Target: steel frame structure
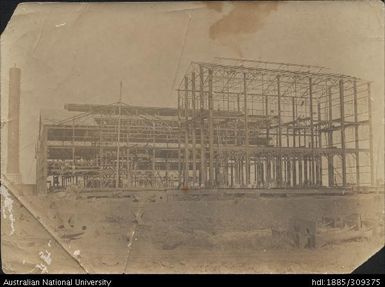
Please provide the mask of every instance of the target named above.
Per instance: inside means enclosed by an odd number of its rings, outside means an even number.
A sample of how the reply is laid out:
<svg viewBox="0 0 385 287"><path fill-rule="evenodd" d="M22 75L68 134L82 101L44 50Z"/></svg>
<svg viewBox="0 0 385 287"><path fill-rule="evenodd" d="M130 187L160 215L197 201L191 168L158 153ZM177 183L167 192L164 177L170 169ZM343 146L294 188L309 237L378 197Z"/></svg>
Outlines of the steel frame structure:
<svg viewBox="0 0 385 287"><path fill-rule="evenodd" d="M39 138L36 151L36 169L38 191L58 190L74 185L93 190L143 188L215 188L219 187L236 188L302 188L364 186L374 185L370 83L352 76L328 73L322 67L222 58L216 63L192 62L177 89L178 99L178 108L141 107L124 104L120 101L111 105L70 104L65 106L66 111L76 114L54 122L40 121Z"/></svg>
<svg viewBox="0 0 385 287"><path fill-rule="evenodd" d="M321 67L222 58L220 63L192 62L178 88L178 114L179 126L183 134L179 143L180 169L180 183L186 187L203 187L303 188L327 186L334 187L374 185L372 129L370 91L370 83L351 76L328 73Z"/></svg>
<svg viewBox="0 0 385 287"><path fill-rule="evenodd" d="M37 150L37 166L36 173L38 190L42 192L52 190L60 190L72 185L77 185L83 189L99 190L137 188L169 188L176 187L178 183L178 149L177 145L179 134L176 109L170 108L136 107L119 102L111 105L82 105L72 104L64 106L67 111L77 112L77 115L52 123L45 123L40 120L40 129Z"/></svg>

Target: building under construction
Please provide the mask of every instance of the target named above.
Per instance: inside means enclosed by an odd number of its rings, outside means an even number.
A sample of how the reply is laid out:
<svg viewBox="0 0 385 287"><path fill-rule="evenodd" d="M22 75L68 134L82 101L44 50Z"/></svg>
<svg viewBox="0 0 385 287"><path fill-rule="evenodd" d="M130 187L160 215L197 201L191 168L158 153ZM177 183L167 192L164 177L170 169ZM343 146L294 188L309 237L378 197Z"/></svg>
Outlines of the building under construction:
<svg viewBox="0 0 385 287"><path fill-rule="evenodd" d="M168 188L177 186L178 178L178 138L180 134L177 119L177 110L173 108L162 108L129 106L121 102L110 105L65 104L66 113L50 112L41 112L39 138L36 152L37 158L37 187L39 191L58 190L75 185L85 189L117 189L147 187L153 188L158 187Z"/></svg>
<svg viewBox="0 0 385 287"><path fill-rule="evenodd" d="M370 83L352 76L332 74L319 67L255 61L238 61L227 59L226 64L210 63L192 63L178 87L178 108L142 107L127 105L120 102L110 105L86 105L70 104L65 106L67 114L59 119L41 114L37 150L37 186L40 191L59 190L73 184L85 189L178 188L190 189L197 188L304 188L364 186L374 185Z"/></svg>

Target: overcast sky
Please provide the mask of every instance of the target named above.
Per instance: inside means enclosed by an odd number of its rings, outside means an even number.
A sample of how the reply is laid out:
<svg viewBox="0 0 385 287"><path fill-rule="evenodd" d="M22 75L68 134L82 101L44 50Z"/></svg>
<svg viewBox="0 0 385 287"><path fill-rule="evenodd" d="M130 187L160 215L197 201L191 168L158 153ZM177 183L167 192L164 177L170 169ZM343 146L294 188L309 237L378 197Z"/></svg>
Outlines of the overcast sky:
<svg viewBox="0 0 385 287"><path fill-rule="evenodd" d="M215 56L242 58L324 66L330 68L330 72L347 74L373 81L373 111L376 124L375 150L383 151L384 41L383 6L379 1L359 2L330 2L240 3L236 4L228 3L150 3L36 4L27 3L19 5L1 38L1 104L2 120L7 119L8 67L15 65L22 69L21 98L21 166L24 181L32 183L35 179L35 167L34 154L37 137L39 112L46 108L63 109L64 103L89 103L108 104L117 101L119 96L119 82L123 80L123 101L132 105L176 106L175 86L180 80L191 61L213 61ZM384 173L380 167L378 173Z"/></svg>

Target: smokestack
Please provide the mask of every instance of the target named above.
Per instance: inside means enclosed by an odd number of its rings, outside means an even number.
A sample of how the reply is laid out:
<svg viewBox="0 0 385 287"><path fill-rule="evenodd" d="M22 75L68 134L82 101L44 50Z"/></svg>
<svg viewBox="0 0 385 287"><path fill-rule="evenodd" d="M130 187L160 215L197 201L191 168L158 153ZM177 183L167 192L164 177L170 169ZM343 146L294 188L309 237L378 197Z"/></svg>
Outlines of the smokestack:
<svg viewBox="0 0 385 287"><path fill-rule="evenodd" d="M7 158L7 175L8 179L16 183L21 183L21 176L19 166L19 120L20 114L20 86L21 72L20 68L12 67L9 71L9 90L8 113L8 138L7 151L8 149Z"/></svg>

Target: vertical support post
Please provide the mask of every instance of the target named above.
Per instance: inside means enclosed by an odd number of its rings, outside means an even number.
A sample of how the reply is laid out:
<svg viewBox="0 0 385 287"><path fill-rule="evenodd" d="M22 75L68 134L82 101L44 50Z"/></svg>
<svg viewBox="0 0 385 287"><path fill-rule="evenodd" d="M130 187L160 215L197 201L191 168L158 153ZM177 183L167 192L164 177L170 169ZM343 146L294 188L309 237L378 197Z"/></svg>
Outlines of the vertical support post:
<svg viewBox="0 0 385 287"><path fill-rule="evenodd" d="M245 183L244 178L244 159L243 154L241 157L240 155L240 159L239 163L240 163L239 167L240 183L242 187Z"/></svg>
<svg viewBox="0 0 385 287"><path fill-rule="evenodd" d="M222 161L222 154L220 148L220 133L218 125L216 128L217 150L215 164L214 170L215 172L215 185L220 185L221 183L220 175L223 162Z"/></svg>
<svg viewBox="0 0 385 287"><path fill-rule="evenodd" d="M310 110L310 120L311 140L311 160L310 164L311 180L311 184L314 184L315 182L315 167L314 144L314 128L313 109L313 96L312 83L312 79L313 78L309 77L309 90Z"/></svg>
<svg viewBox="0 0 385 287"><path fill-rule="evenodd" d="M126 152L126 156L127 172L127 186L130 187L131 185L131 177L130 170L131 172L130 167L130 150L128 146L127 145Z"/></svg>
<svg viewBox="0 0 385 287"><path fill-rule="evenodd" d="M196 129L195 124L196 118L196 101L195 94L196 90L195 85L195 72L192 72L192 119L191 123L192 135L192 146L193 168L193 185L195 185L197 181L197 167L196 148Z"/></svg>
<svg viewBox="0 0 385 287"><path fill-rule="evenodd" d="M268 111L269 106L268 95L266 95L265 98L265 107L266 125L266 146L269 146L270 140L270 128L269 109ZM267 184L270 184L271 178L271 168L270 157L268 153L266 156L266 180Z"/></svg>
<svg viewBox="0 0 385 287"><path fill-rule="evenodd" d="M235 163L233 158L231 156L230 172L230 183L231 187L234 187L234 169Z"/></svg>
<svg viewBox="0 0 385 287"><path fill-rule="evenodd" d="M136 188L137 184L137 158L138 150L135 146L134 152L135 156L134 160L132 164L133 169L134 185Z"/></svg>
<svg viewBox="0 0 385 287"><path fill-rule="evenodd" d="M298 177L299 175L298 181L298 183L302 188L303 184L303 159L304 159L302 155L300 155L300 157L298 159ZM299 129L299 140L301 137L301 132Z"/></svg>
<svg viewBox="0 0 385 287"><path fill-rule="evenodd" d="M278 143L279 151L278 151L276 171L277 181L278 185L281 186L282 184L282 166L281 168L282 160L281 150L282 144L282 130L281 123L282 125L281 114L281 101L280 82L280 77L281 76L277 75L277 84L278 104Z"/></svg>
<svg viewBox="0 0 385 287"><path fill-rule="evenodd" d="M224 174L224 183L227 188L229 184L228 178L229 168L229 159L227 151L225 154Z"/></svg>
<svg viewBox="0 0 385 287"><path fill-rule="evenodd" d="M208 97L209 119L208 118L209 125L209 181L210 187L214 187L214 139L213 118L213 96L212 91L213 73L212 69L209 69L209 88Z"/></svg>
<svg viewBox="0 0 385 287"><path fill-rule="evenodd" d="M98 179L99 177L99 187L101 187L104 185L102 173L103 165L103 154L102 137L103 121L104 120L100 121L99 130L99 171L100 173Z"/></svg>
<svg viewBox="0 0 385 287"><path fill-rule="evenodd" d="M307 185L309 184L309 178L308 180L309 175L308 170L308 155L305 155L304 158L304 163L303 167L304 173L304 184ZM304 138L303 136L304 142L304 146L306 149L307 141L307 132L306 128L308 127L304 127L303 132L304 130Z"/></svg>
<svg viewBox="0 0 385 287"><path fill-rule="evenodd" d="M76 173L75 172L75 119L72 119L72 174Z"/></svg>
<svg viewBox="0 0 385 287"><path fill-rule="evenodd" d="M247 82L246 84L247 77L245 71L243 74L243 82L244 102L244 116L245 136L245 162L246 168L245 166L246 180L246 185L247 187L250 183L250 169L249 150L249 139L248 120L247 97Z"/></svg>
<svg viewBox="0 0 385 287"><path fill-rule="evenodd" d="M200 88L200 158L201 156L200 162L201 160L200 167L200 184L202 185L206 185L206 177L207 173L206 168L206 163L205 156L206 150L205 143L204 116L203 118L204 112L204 102L205 98L204 97L204 79L203 68L200 64L199 68Z"/></svg>
<svg viewBox="0 0 385 287"><path fill-rule="evenodd" d="M321 123L322 119L321 114L321 105L322 104L318 103L318 146L321 150L322 146L322 136ZM322 186L322 175L323 177L322 168L322 156L321 154L317 156L317 162L318 167L317 169L318 173L317 185Z"/></svg>
<svg viewBox="0 0 385 287"><path fill-rule="evenodd" d="M240 179L239 162L239 158L238 154L235 154L234 157L234 170L235 184L240 184ZM234 124L234 143L237 147L238 144L239 136L238 124L238 120L237 118Z"/></svg>
<svg viewBox="0 0 385 287"><path fill-rule="evenodd" d="M346 155L345 144L346 146L345 137L345 123L344 102L344 84L343 79L339 79L339 89L340 109L340 118L341 138L341 146L342 152L341 156L342 166L342 185L346 187Z"/></svg>
<svg viewBox="0 0 385 287"><path fill-rule="evenodd" d="M116 180L115 187L118 188L120 187L120 139L121 121L121 104L119 101L118 111L118 115L117 140L117 152L116 159Z"/></svg>
<svg viewBox="0 0 385 287"><path fill-rule="evenodd" d="M354 79L353 84L353 94L354 100L353 98L354 112L353 110L354 116L354 124L355 140L355 144L356 154L355 152L356 160L356 184L359 188L360 184L360 160L359 155L360 157L359 148L359 138L358 111L358 107L357 90L357 86L356 79Z"/></svg>
<svg viewBox="0 0 385 287"><path fill-rule="evenodd" d="M329 113L328 120L328 146L329 148L333 148L333 118L332 91L330 86L328 89L328 109ZM333 154L328 154L328 183L329 187L334 186L334 171Z"/></svg>
<svg viewBox="0 0 385 287"><path fill-rule="evenodd" d="M371 87L370 83L367 84L368 92L368 105L369 125L369 147L370 165L370 169L371 185L374 186L375 184L374 171L374 167L373 150L374 152L373 145L373 131L372 112L372 105L371 100L372 102L371 93Z"/></svg>
<svg viewBox="0 0 385 287"><path fill-rule="evenodd" d="M291 186L291 170L291 163L292 163L291 159L289 155L286 155L285 170L286 168L285 176L285 180L286 186ZM289 147L290 147L289 132L289 126L287 126L286 131L286 137L287 141L286 146Z"/></svg>
<svg viewBox="0 0 385 287"><path fill-rule="evenodd" d="M265 95L265 105L264 109L266 128L266 146L269 146L269 136L270 138L269 132L269 128L270 124L268 116L269 114L268 109L269 105L268 100L268 95ZM265 184L270 182L270 168L269 157L266 153L265 157L266 171L266 179L264 180L264 184ZM264 76L265 75L261 74L261 95L263 98L264 94Z"/></svg>
<svg viewBox="0 0 385 287"><path fill-rule="evenodd" d="M241 184L241 167L240 158L239 154L236 154L236 164L235 168L236 168L235 172L236 182L237 184ZM236 121L236 125L234 126L235 140L235 145L237 145L238 146L240 142L240 137L239 122L239 118L237 118ZM238 92L237 94L237 111L239 115L240 113L240 96Z"/></svg>
<svg viewBox="0 0 385 287"><path fill-rule="evenodd" d="M47 147L48 139L48 133L47 128L43 128L43 133L42 137L43 137L42 157L42 182L41 180L42 186L42 191L44 191L45 195L47 192L47 187L46 185L48 173L48 164L47 160L48 154L48 145ZM38 192L40 191L39 189Z"/></svg>
<svg viewBox="0 0 385 287"><path fill-rule="evenodd" d="M151 182L152 186L154 186L156 182L156 168L155 164L156 158L156 153L155 148L156 142L155 138L156 126L154 121L153 123L153 127L152 136L153 140L152 147L152 157L151 161L152 165L152 178Z"/></svg>
<svg viewBox="0 0 385 287"><path fill-rule="evenodd" d="M188 134L189 130L188 121L189 120L188 116L189 112L188 91L188 78L189 77L185 76L184 81L184 88L185 92L184 94L185 114L184 112L185 120L185 133L184 154L184 185L188 187L189 173L189 146L188 148L189 142Z"/></svg>
<svg viewBox="0 0 385 287"><path fill-rule="evenodd" d="M181 157L181 133L182 129L181 124L181 111L182 107L181 106L181 96L179 90L178 93L178 136L177 134L178 138L178 182L180 186L182 182L182 174Z"/></svg>
<svg viewBox="0 0 385 287"><path fill-rule="evenodd" d="M294 96L292 99L292 112L293 130L293 148L297 147L296 146L296 106L296 99ZM292 185L295 186L296 186L297 182L296 181L297 176L296 173L296 157L294 153L292 160Z"/></svg>
<svg viewBox="0 0 385 287"><path fill-rule="evenodd" d="M169 135L167 135L166 140L166 152L165 169L165 175L166 183L166 187L168 187L170 186L169 177L169 173L168 175L169 169Z"/></svg>

